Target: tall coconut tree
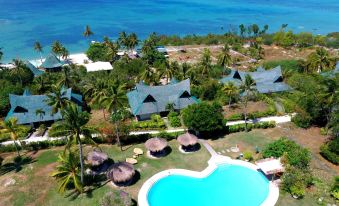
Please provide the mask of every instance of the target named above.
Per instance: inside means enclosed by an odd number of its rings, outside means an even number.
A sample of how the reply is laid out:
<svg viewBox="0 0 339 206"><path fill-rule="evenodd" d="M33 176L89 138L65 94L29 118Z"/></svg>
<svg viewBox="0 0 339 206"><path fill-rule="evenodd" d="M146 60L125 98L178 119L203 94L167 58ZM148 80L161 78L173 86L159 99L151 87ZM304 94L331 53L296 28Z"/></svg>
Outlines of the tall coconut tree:
<svg viewBox="0 0 339 206"><path fill-rule="evenodd" d="M34 44L34 50L40 54L40 58L41 64L43 60L42 61L42 56L43 48L41 44L39 43L41 42L36 41Z"/></svg>
<svg viewBox="0 0 339 206"><path fill-rule="evenodd" d="M86 25L85 30L83 33L83 36L88 39L91 38L89 37L95 34L91 31L91 30L89 26L90 25Z"/></svg>
<svg viewBox="0 0 339 206"><path fill-rule="evenodd" d="M126 120L129 115L129 114L128 110L124 107L119 107L114 110L111 115L111 120L114 124L115 126L115 130L118 146L119 146L121 151L123 151L122 146L122 144L120 140L119 127L122 121Z"/></svg>
<svg viewBox="0 0 339 206"><path fill-rule="evenodd" d="M87 82L85 86L84 87L85 91L84 94L85 96L89 101L91 105L97 105L101 107L102 109L104 119L106 120L105 107L104 105L101 105L101 99L106 96L108 85L106 80L102 79L94 79L94 80Z"/></svg>
<svg viewBox="0 0 339 206"><path fill-rule="evenodd" d="M246 133L248 131L247 126L247 112L248 102L251 96L253 96L256 92L257 91L255 86L256 84L255 82L250 75L247 74L245 77L245 80L240 87L241 94L242 98L243 109L244 113L245 129Z"/></svg>
<svg viewBox="0 0 339 206"><path fill-rule="evenodd" d="M223 92L228 96L229 100L229 110L232 102L232 100L236 100L235 99L239 94L239 90L237 86L234 86L236 85L232 82L228 82L230 83L225 84L222 89Z"/></svg>
<svg viewBox="0 0 339 206"><path fill-rule="evenodd" d="M149 84L153 84L155 81L155 77L156 79L154 69L151 67L147 66L141 74L140 77L140 79L144 81L145 83Z"/></svg>
<svg viewBox="0 0 339 206"><path fill-rule="evenodd" d="M59 57L59 60L62 53L63 48L64 48L62 44L58 41L54 41L52 45L52 52Z"/></svg>
<svg viewBox="0 0 339 206"><path fill-rule="evenodd" d="M50 94L47 94L47 96L46 103L50 106L52 107L52 115L56 114L57 112L66 108L70 102L70 101L66 96L66 90L61 86L57 86L53 85L52 87L52 91L54 91Z"/></svg>
<svg viewBox="0 0 339 206"><path fill-rule="evenodd" d="M139 41L137 35L135 33L131 33L128 37L128 44L129 44L128 46L130 50L132 50L138 45Z"/></svg>
<svg viewBox="0 0 339 206"><path fill-rule="evenodd" d="M69 51L64 47L62 47L60 51L60 55L62 59L63 58L65 60L67 60L69 57Z"/></svg>
<svg viewBox="0 0 339 206"><path fill-rule="evenodd" d="M77 155L74 152L70 151L62 154L59 154L57 162L59 163L57 167L56 166L56 171L53 172L51 176L57 179L60 183L58 191L59 193L63 194L66 190L69 185L73 185L76 190L81 193L83 190L83 185L81 184L79 167L79 163Z"/></svg>
<svg viewBox="0 0 339 206"><path fill-rule="evenodd" d="M33 83L36 91L40 94L44 94L50 87L50 85L43 75L42 75L40 76L39 76L35 78L34 77Z"/></svg>
<svg viewBox="0 0 339 206"><path fill-rule="evenodd" d="M111 82L106 90L105 95L106 96L101 97L100 101L101 105L105 105L107 111L111 114L119 108L123 107L125 105L127 101L126 90L126 84L122 84L118 82L112 82L112 84Z"/></svg>
<svg viewBox="0 0 339 206"><path fill-rule="evenodd" d="M63 88L61 87L64 86L67 88L70 88L72 84L72 80L71 69L69 66L65 66L61 69L63 70L63 74L62 74L60 79L58 83L57 84L59 88Z"/></svg>
<svg viewBox="0 0 339 206"><path fill-rule="evenodd" d="M129 39L125 31L123 31L119 33L118 42L120 46L124 48L128 48L129 43Z"/></svg>
<svg viewBox="0 0 339 206"><path fill-rule="evenodd" d="M36 116L39 116L41 120L42 120L44 116L46 113L43 109L37 109L35 112Z"/></svg>
<svg viewBox="0 0 339 206"><path fill-rule="evenodd" d="M159 67L158 71L158 75L159 79L164 78L166 78L166 83L168 84L170 79L172 79L178 71L178 68L176 64L174 63L171 64L170 62L166 60L166 62Z"/></svg>
<svg viewBox="0 0 339 206"><path fill-rule="evenodd" d="M203 55L200 61L201 71L202 75L204 75L208 76L212 67L211 53L209 49L204 49Z"/></svg>
<svg viewBox="0 0 339 206"><path fill-rule="evenodd" d="M20 153L17 145L17 141L19 141L20 145L21 145L19 138L19 133L21 129L19 125L17 123L17 119L15 118L9 118L9 119L3 122L0 122L0 134L9 134L14 143L17 152L17 156L20 157Z"/></svg>
<svg viewBox="0 0 339 206"><path fill-rule="evenodd" d="M307 58L306 62L308 67L313 69L314 70L319 73L324 70L329 68L334 65L334 60L330 55L327 50L321 47L322 48L317 48L315 52L311 53Z"/></svg>
<svg viewBox="0 0 339 206"><path fill-rule="evenodd" d="M92 134L98 133L98 131L91 127L87 126L88 120L89 122L90 115L86 112L81 111L77 105L71 103L66 106L62 111L63 121L54 127L54 135L67 135L68 142L65 148L69 151L73 143L78 145L81 171L80 176L81 184L84 185L84 160L82 144L81 139L86 139L90 142L95 143L92 138Z"/></svg>
<svg viewBox="0 0 339 206"><path fill-rule="evenodd" d="M23 84L22 77L25 71L26 66L25 65L23 61L19 59L13 59L13 62L14 68L10 69L10 74L18 78L21 86L23 86Z"/></svg>
<svg viewBox="0 0 339 206"><path fill-rule="evenodd" d="M226 43L222 49L222 52L219 54L218 59L218 64L223 67L230 66L232 63L232 59L230 54L230 50L227 44Z"/></svg>
<svg viewBox="0 0 339 206"><path fill-rule="evenodd" d="M240 24L242 25L239 25L240 33L241 37L244 37L244 35L246 32L246 26L245 28L244 24Z"/></svg>
<svg viewBox="0 0 339 206"><path fill-rule="evenodd" d="M4 54L1 47L0 48L0 62L1 62L3 55Z"/></svg>

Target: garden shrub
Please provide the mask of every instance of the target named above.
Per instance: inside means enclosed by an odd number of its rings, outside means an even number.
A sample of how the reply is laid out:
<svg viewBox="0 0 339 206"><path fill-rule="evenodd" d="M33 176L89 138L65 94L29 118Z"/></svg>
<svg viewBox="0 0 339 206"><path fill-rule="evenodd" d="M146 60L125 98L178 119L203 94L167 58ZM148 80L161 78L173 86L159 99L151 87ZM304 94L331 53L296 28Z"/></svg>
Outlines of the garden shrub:
<svg viewBox="0 0 339 206"><path fill-rule="evenodd" d="M302 169L291 166L287 166L285 171L282 177L282 189L290 193L292 194L290 195L296 196L299 198L303 197L305 194L306 187L310 186L312 183L313 179L310 170L306 169Z"/></svg>
<svg viewBox="0 0 339 206"><path fill-rule="evenodd" d="M251 152L247 151L246 150L243 154L244 159L249 160L247 161L252 161L253 160L253 156Z"/></svg>
<svg viewBox="0 0 339 206"><path fill-rule="evenodd" d="M307 128L311 126L311 123L312 119L308 114L304 113L300 113L296 114L292 119L292 122L296 124L299 127L303 128Z"/></svg>
<svg viewBox="0 0 339 206"><path fill-rule="evenodd" d="M269 121L271 122L259 122L254 124L250 123L247 124L247 127L248 131L249 131L255 128L256 129L261 129L274 128L276 125L277 124L273 121ZM232 133L245 131L245 124L239 124L235 125L227 126L227 129L228 133Z"/></svg>
<svg viewBox="0 0 339 206"><path fill-rule="evenodd" d="M330 149L330 145L332 144L336 144L337 148L338 148L339 148L339 144L334 143L330 142L326 144L325 144L320 147L320 154L326 159L334 164L339 165L339 154L337 153L336 153ZM336 149L338 150L339 150L339 149Z"/></svg>
<svg viewBox="0 0 339 206"><path fill-rule="evenodd" d="M339 176L336 176L334 182L333 186L331 190L331 195L337 200L339 200Z"/></svg>
<svg viewBox="0 0 339 206"><path fill-rule="evenodd" d="M131 125L131 129L136 130L141 130L158 129L165 129L166 127L166 126L164 122L161 118L160 115L152 115L151 118L151 120L136 122L132 122Z"/></svg>
<svg viewBox="0 0 339 206"><path fill-rule="evenodd" d="M180 127L181 125L181 121L178 113L174 112L170 112L167 117L168 117L169 122L172 127Z"/></svg>

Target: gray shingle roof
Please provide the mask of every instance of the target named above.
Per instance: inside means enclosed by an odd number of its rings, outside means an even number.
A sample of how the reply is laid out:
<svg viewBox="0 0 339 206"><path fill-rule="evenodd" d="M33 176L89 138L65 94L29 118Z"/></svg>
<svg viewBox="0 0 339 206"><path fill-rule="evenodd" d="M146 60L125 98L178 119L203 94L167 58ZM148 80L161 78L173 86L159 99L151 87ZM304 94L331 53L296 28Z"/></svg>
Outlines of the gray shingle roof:
<svg viewBox="0 0 339 206"><path fill-rule="evenodd" d="M44 68L45 69L49 69L58 68L63 66L63 63L53 54L49 54L46 58L44 62L42 63L40 67Z"/></svg>
<svg viewBox="0 0 339 206"><path fill-rule="evenodd" d="M166 111L166 106L169 104L174 104L174 108L179 110L184 108L199 101L196 98L190 95L190 81L191 80L187 79L180 82L174 83L169 84L164 86L148 86L144 84L138 83L135 89L127 93L128 100L133 114L135 115L150 114Z"/></svg>
<svg viewBox="0 0 339 206"><path fill-rule="evenodd" d="M223 83L233 82L236 86L240 86L245 79L245 75L250 75L256 83L256 87L259 93L266 93L277 92L288 91L292 89L292 88L287 85L286 83L282 82L282 76L281 67L279 66L269 70L265 70L261 67L257 68L258 69L254 72L246 72L234 70L232 69L230 74L227 76L221 79L220 82Z"/></svg>
<svg viewBox="0 0 339 206"><path fill-rule="evenodd" d="M23 95L17 95L11 94L9 95L11 108L6 117L6 119L13 117L17 118L19 124L28 124L37 122L54 121L62 119L60 112L55 113L57 114L52 115L52 107L47 104L46 101L48 99L47 95L31 95L29 91L26 89ZM64 96L76 103L82 103L82 96L77 94L73 93L71 88L65 90L65 94ZM36 114L36 110L42 110L46 113L41 116ZM20 109L22 111L16 111Z"/></svg>

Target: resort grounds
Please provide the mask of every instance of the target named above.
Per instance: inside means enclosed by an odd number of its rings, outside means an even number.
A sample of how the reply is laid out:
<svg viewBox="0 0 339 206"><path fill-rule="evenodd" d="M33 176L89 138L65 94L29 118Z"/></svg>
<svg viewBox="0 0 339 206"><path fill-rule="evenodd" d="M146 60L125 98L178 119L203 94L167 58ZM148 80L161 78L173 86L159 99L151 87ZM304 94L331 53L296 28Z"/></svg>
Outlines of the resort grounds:
<svg viewBox="0 0 339 206"><path fill-rule="evenodd" d="M56 182L50 175L57 165L56 161L58 154L62 152L65 147L57 147L52 149L25 153L25 157L32 157L31 163L15 166L17 167L7 167L8 171L2 169L0 177L0 182L1 186L0 193L0 205L84 205L98 205L103 195L112 190L117 190L110 182L100 185L91 192L88 192L76 197L73 196L67 197L57 194ZM243 132L231 134L221 137L216 137L207 141L218 153L235 158L241 153L248 151L255 154L256 148L262 149L265 145L283 136L290 138L310 150L312 155L311 169L316 178L316 187L308 187L305 197L299 200L295 200L291 195L281 190L277 206L304 206L317 205L316 200L326 194L325 191L335 175L339 174L339 166L335 166L324 159L319 154L319 146L325 142L328 137L320 134L320 129L314 127L307 129L302 129L298 128L291 123L285 123L269 129L256 129L247 133ZM169 142L171 150L170 154L160 159L150 159L144 154L138 158L138 163L134 166L140 175L135 184L121 189L131 194L133 199L137 199L138 192L144 182L153 175L166 169L179 168L191 170L200 171L207 167L207 162L210 157L209 152L202 146L199 151L189 154L183 154L178 150L179 144L175 139ZM116 145L100 145L100 148L110 156L115 162L122 161L133 155L133 148L140 148L145 151L144 144L124 145L122 153ZM15 155L14 153L9 153L5 155L4 164L12 162ZM234 147L236 144L240 149L239 153L226 152L230 147ZM6 182L10 182L13 178L15 181L14 185L3 186ZM85 154L92 149L90 146L85 146ZM254 160L261 157L259 155L254 155Z"/></svg>

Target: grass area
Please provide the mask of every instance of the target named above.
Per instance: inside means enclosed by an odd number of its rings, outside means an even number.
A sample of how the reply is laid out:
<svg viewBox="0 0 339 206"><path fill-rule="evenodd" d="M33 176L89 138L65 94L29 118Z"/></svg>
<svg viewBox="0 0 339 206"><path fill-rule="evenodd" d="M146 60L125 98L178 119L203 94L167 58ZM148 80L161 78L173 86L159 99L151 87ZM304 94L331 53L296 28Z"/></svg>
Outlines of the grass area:
<svg viewBox="0 0 339 206"><path fill-rule="evenodd" d="M12 205L16 206L23 205L51 205L55 206L74 205L98 205L102 196L108 191L117 189L108 184L95 190L91 193L82 195L73 200L70 198L66 198L57 193L57 182L49 176L55 167L58 153L63 151L63 147L48 150L40 151L36 154L32 153L26 154L33 157L33 163L23 166L23 169L17 173L13 171L0 177L0 196L6 198L0 198L0 205ZM122 189L131 194L133 198L137 199L138 192L143 183L154 174L163 170L174 168L180 168L200 171L207 167L207 162L210 156L206 149L203 146L198 152L190 154L183 154L178 151L178 144L175 140L168 143L172 149L171 153L167 156L161 159L149 159L144 155L138 158L139 163L135 167L140 173L140 178L134 185ZM136 147L142 148L145 152L144 144L140 144L127 147L122 153L116 145L102 145L101 147L115 162L120 161L124 161L126 157L131 157L133 153L133 149ZM3 183L10 178L16 179L16 184L8 187L2 187ZM11 161L11 157L6 157L5 162ZM89 151L91 147L86 147L84 151Z"/></svg>

